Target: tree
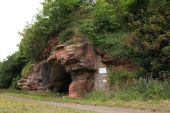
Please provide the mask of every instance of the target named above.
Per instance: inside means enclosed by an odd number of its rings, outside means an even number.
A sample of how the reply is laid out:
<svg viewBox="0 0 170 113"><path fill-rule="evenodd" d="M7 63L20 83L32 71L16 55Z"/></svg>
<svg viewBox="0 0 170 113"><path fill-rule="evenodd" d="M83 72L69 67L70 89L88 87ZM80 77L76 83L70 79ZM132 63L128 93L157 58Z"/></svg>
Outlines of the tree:
<svg viewBox="0 0 170 113"><path fill-rule="evenodd" d="M130 24L131 28L135 31L131 33L132 42L131 40L132 50L133 56L135 57L137 61L145 70L147 76L151 76L155 78L159 78L157 77L163 78L164 74L161 74L165 72L165 73L170 72L169 65L170 67L170 57L168 53L169 52L170 36L170 31L169 33L170 27L170 10L169 5L170 7L170 1L166 0L150 0L150 1L147 8L146 9L142 9L139 11L141 12L136 15L131 15L130 19L132 20ZM168 76L170 75L165 75Z"/></svg>
<svg viewBox="0 0 170 113"><path fill-rule="evenodd" d="M51 38L53 38L57 36L60 32L66 28L68 23L70 22L69 19L69 14L70 14L77 8L79 3L80 3L80 0L44 0L43 4L42 2L43 7L42 11L41 11L37 14L34 22L31 23L33 24L28 24L25 28L22 33L20 33L23 38L21 41L20 46L20 50L24 56L25 56L28 58L33 60L37 58L37 57L47 45L47 41Z"/></svg>
<svg viewBox="0 0 170 113"><path fill-rule="evenodd" d="M20 77L20 74L23 66L26 64L27 60L27 59L21 56L19 52L15 52L17 53L12 54L14 55L8 56L7 60L3 61L0 65L0 88L9 88L11 85L13 81L13 79L18 78L16 77Z"/></svg>

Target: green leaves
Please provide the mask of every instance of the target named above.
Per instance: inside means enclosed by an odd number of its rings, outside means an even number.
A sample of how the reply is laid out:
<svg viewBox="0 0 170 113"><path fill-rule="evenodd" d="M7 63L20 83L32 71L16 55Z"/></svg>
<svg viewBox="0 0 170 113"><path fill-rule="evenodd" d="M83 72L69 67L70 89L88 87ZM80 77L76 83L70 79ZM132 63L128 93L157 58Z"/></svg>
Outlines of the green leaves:
<svg viewBox="0 0 170 113"><path fill-rule="evenodd" d="M120 1L107 2L107 0L98 0L97 2L91 10L91 13L90 11L91 16L87 19L85 19L81 20L80 30L87 39L92 42L92 44L96 47L101 48L116 58L125 58L125 56L128 57L127 54L128 50L129 52L126 42L126 38L128 34L129 33L122 28L127 28L127 24L124 24L125 22L123 10L122 11L123 6L122 6Z"/></svg>
<svg viewBox="0 0 170 113"><path fill-rule="evenodd" d="M96 20L97 29L100 30L104 31L105 30L114 30L120 27L120 23L119 23L117 14L116 9L113 4L108 4L110 3L106 2L106 0L98 0L94 8L94 13L93 11L94 17Z"/></svg>
<svg viewBox="0 0 170 113"><path fill-rule="evenodd" d="M133 42L132 47L133 49L137 47L138 49L135 51L133 51L133 55L137 58L140 65L144 67L147 71L147 72L152 73L151 76L154 76L152 77L157 78L160 71L170 71L169 68L167 68L170 64L169 60L170 54L169 55L170 50L169 49L169 45L170 39L168 35L169 25L169 20L167 19L167 15L170 15L170 13L167 13L167 11L170 11L170 9L166 6L170 3L169 2L165 0L159 1L150 0L147 7L139 12L138 15L134 15L131 22L131 28L135 31L131 33L134 34L138 34L136 35L131 35L132 38L133 36ZM161 74L159 77L161 78Z"/></svg>
<svg viewBox="0 0 170 113"><path fill-rule="evenodd" d="M9 88L11 86L13 79L15 79L17 76L19 79L21 71L23 66L24 66L27 61L27 59L22 56L21 55L19 52L17 52L7 58L7 60L3 61L0 65L0 88Z"/></svg>
<svg viewBox="0 0 170 113"><path fill-rule="evenodd" d="M170 45L165 47L162 49L163 54L167 56L170 56Z"/></svg>
<svg viewBox="0 0 170 113"><path fill-rule="evenodd" d="M49 39L56 36L63 30L67 27L67 24L71 21L68 21L68 17L71 12L76 10L80 1L78 0L46 0L42 3L43 7L43 10L38 13L36 17L36 20L30 24L26 26L22 33L21 33L23 38L20 44L20 50L22 53L22 54L28 58L33 60L37 58L38 56L46 46L48 39Z"/></svg>

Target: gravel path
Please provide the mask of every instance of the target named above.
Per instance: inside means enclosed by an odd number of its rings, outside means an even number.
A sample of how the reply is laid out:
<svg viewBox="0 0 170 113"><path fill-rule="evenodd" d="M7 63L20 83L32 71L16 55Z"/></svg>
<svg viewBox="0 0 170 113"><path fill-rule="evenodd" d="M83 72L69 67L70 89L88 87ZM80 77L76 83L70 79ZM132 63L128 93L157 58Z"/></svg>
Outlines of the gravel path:
<svg viewBox="0 0 170 113"><path fill-rule="evenodd" d="M1 95L5 98L9 98L17 101L21 101L21 102L23 101L36 102L38 103L50 105L64 108L70 108L84 110L93 111L101 113L169 113L167 112L154 111L148 110L142 110L129 108L115 107L108 107L100 106L84 105L72 103L62 103L56 102L44 101L34 100L29 98L14 96L9 96Z"/></svg>

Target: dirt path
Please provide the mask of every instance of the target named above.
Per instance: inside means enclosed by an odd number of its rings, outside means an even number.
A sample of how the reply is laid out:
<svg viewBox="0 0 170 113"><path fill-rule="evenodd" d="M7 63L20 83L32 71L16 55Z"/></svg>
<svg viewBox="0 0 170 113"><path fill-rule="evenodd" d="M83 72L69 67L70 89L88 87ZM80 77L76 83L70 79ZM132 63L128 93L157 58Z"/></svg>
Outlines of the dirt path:
<svg viewBox="0 0 170 113"><path fill-rule="evenodd" d="M94 111L101 113L169 113L167 112L154 111L148 110L142 110L129 108L113 107L96 106L88 105L83 105L72 103L61 103L57 102L41 101L35 100L27 98L14 96L10 96L0 95L3 96L5 98L11 99L22 102L23 101L35 102L43 104L47 104L48 105L60 107L65 108L70 108L83 110Z"/></svg>

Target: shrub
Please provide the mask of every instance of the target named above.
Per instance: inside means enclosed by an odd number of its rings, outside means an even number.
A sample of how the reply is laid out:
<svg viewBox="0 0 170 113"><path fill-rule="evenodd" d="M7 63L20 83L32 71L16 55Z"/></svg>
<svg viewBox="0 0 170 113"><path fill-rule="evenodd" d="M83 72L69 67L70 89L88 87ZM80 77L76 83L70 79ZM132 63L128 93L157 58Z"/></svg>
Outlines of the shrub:
<svg viewBox="0 0 170 113"><path fill-rule="evenodd" d="M117 89L117 90L125 87L130 84L128 83L137 77L136 72L125 70L127 69L122 69L120 70L114 70L109 73L109 84L112 89Z"/></svg>
<svg viewBox="0 0 170 113"><path fill-rule="evenodd" d="M30 61L23 67L21 74L21 76L26 76L32 71L33 65L32 67L33 63L34 62Z"/></svg>
<svg viewBox="0 0 170 113"><path fill-rule="evenodd" d="M18 52L17 52L13 54L6 59L8 60L3 61L0 67L0 88L8 88L10 87L12 83L15 78L19 78L20 76L21 71L23 66L27 63L27 59L25 57L21 56L22 55Z"/></svg>
<svg viewBox="0 0 170 113"><path fill-rule="evenodd" d="M18 80L20 79L21 75L17 75L17 77L15 78L13 78L12 83L10 87L10 89L12 89L19 90L20 88L18 86Z"/></svg>

